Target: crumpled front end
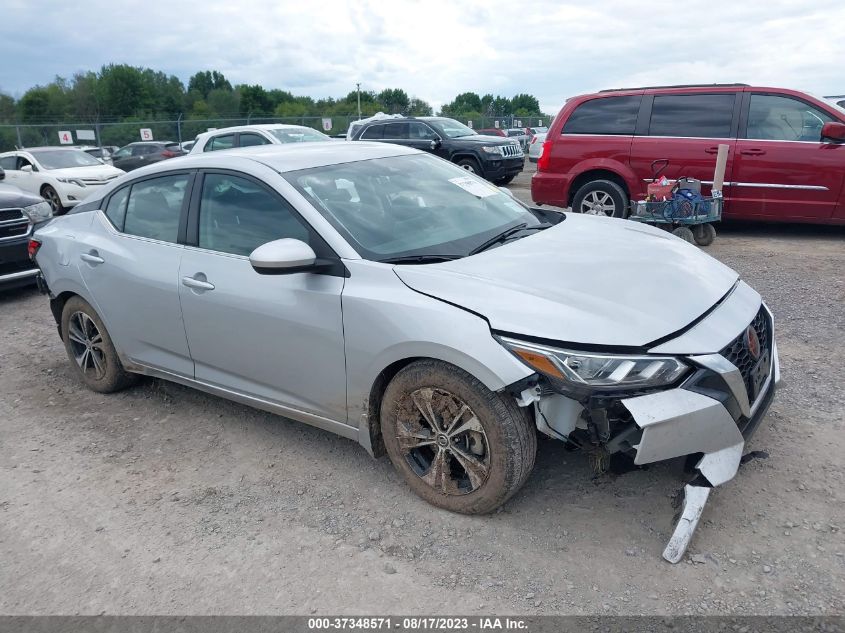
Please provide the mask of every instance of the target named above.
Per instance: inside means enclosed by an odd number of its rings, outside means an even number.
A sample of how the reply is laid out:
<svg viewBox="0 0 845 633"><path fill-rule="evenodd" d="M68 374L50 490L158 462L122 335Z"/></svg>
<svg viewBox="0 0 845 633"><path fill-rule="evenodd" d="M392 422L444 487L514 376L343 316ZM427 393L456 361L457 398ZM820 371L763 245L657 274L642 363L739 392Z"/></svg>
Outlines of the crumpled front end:
<svg viewBox="0 0 845 633"><path fill-rule="evenodd" d="M521 404L534 403L538 429L550 436L569 441L605 461L621 456L639 466L678 457L692 457L695 476L684 488L683 509L673 534L663 553L665 559L674 563L681 559L687 548L712 488L731 480L738 471L746 441L756 429L768 409L780 378L772 315L753 290L741 282L735 291L705 318L680 336L652 348L649 352L677 354L690 368L678 383L668 388L637 393L597 393L582 397L547 388L542 380L531 390L523 390L520 396ZM704 351L715 348L717 353L679 353L681 349Z"/></svg>

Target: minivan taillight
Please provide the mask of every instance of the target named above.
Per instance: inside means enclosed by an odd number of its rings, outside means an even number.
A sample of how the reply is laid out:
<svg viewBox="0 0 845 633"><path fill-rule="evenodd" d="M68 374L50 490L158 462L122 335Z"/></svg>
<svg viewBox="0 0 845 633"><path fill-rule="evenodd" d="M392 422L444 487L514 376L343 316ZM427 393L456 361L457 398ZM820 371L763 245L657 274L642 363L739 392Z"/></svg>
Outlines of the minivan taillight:
<svg viewBox="0 0 845 633"><path fill-rule="evenodd" d="M538 172L547 170L549 167L552 141L546 139L543 144L540 157L538 158L537 167Z"/></svg>
<svg viewBox="0 0 845 633"><path fill-rule="evenodd" d="M27 247L29 258L34 261L36 255L42 244L42 241L32 238L28 241L28 247Z"/></svg>

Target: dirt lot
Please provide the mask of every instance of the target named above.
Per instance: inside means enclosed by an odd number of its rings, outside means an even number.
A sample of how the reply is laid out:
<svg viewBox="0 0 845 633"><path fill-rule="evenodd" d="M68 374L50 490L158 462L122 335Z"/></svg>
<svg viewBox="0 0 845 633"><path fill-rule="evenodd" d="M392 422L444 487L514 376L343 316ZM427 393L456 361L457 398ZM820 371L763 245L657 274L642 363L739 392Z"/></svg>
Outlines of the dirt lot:
<svg viewBox="0 0 845 633"><path fill-rule="evenodd" d="M485 517L464 517L436 510L412 495L385 458L375 462L354 443L309 427L170 384L150 380L124 393L104 397L81 388L72 377L44 297L31 290L0 293L0 614L99 614L404 613L843 614L845 603L845 480L843 419L845 412L845 231L836 228L724 226L708 252L730 265L765 296L775 315L784 382L768 417L748 449L768 451L770 458L746 463L735 480L714 492L685 562L672 567L659 557L671 529L670 497L680 486L680 467L673 463L620 476L592 479L586 457L564 451L560 443L541 439L536 470L524 489L501 512ZM520 198L528 195L526 174L513 184Z"/></svg>

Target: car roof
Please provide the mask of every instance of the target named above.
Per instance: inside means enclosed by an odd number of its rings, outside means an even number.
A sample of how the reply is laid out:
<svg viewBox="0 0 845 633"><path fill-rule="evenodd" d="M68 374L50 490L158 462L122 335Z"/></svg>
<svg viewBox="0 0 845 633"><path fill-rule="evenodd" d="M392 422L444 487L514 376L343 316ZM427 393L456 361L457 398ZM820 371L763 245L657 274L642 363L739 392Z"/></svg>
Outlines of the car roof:
<svg viewBox="0 0 845 633"><path fill-rule="evenodd" d="M222 168L229 167L235 169L248 161L261 163L280 173L318 167L396 156L419 154L425 154L425 152L395 144L374 142L338 142L333 140L302 143L277 144L240 148L233 148L224 152L204 152L154 164L131 173L136 174L144 173L148 174L181 169Z"/></svg>
<svg viewBox="0 0 845 633"><path fill-rule="evenodd" d="M221 132L254 131L259 130L288 129L300 129L304 128L313 129L303 125L293 124L251 124L247 125L233 126L220 128L202 133L200 135L211 134L217 134Z"/></svg>

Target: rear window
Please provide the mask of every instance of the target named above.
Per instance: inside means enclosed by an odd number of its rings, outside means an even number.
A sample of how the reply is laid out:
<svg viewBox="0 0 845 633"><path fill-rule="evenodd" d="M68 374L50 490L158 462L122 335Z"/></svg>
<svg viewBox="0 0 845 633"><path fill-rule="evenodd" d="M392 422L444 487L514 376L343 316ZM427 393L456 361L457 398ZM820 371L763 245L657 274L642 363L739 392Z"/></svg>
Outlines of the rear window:
<svg viewBox="0 0 845 633"><path fill-rule="evenodd" d="M581 104L570 116L563 128L563 134L600 134L633 135L635 130L637 118L642 97L641 95L630 96L610 97L594 99Z"/></svg>
<svg viewBox="0 0 845 633"><path fill-rule="evenodd" d="M733 93L727 94L700 94L655 96L653 104L649 130L649 135L654 136L721 138L731 138L731 127L735 97Z"/></svg>

